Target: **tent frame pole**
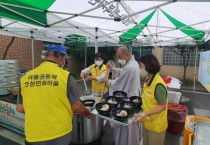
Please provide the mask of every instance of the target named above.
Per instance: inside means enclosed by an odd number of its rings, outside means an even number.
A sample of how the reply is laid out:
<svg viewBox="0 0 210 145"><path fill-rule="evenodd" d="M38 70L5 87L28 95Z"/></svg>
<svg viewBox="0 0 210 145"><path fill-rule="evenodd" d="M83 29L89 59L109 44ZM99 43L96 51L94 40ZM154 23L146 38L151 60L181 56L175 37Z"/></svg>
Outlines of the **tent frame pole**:
<svg viewBox="0 0 210 145"><path fill-rule="evenodd" d="M193 88L193 92L195 92L195 84L197 71L197 57L198 49L198 45L196 45L196 50L195 61L194 74L194 79Z"/></svg>
<svg viewBox="0 0 210 145"><path fill-rule="evenodd" d="M1 7L16 14L21 16L32 21L44 26L45 26L47 25L43 23L29 17L18 12L7 7L6 6L0 5L0 7Z"/></svg>
<svg viewBox="0 0 210 145"><path fill-rule="evenodd" d="M101 28L101 30L111 31L113 32L108 34L102 35L99 37L104 36L108 36L112 34L123 32L127 31L128 30L130 29L126 29L119 31L108 29ZM160 28L173 28L169 30L168 30L155 33L154 33L150 35L155 35L163 33L172 31L176 30L178 30L172 27L158 26ZM178 39L176 37L162 36L161 34L161 37L172 38ZM146 25L150 27L156 27L153 25ZM186 26L183 26L183 28L181 27L178 29L182 29ZM206 21L203 23L209 22L210 20ZM194 24L192 25L196 25L198 24ZM130 33L128 34L132 34L134 33ZM203 31L205 30L200 30ZM191 26L190 24L189 26ZM149 34L148 36L150 36Z"/></svg>
<svg viewBox="0 0 210 145"><path fill-rule="evenodd" d="M70 25L79 29L87 34L92 36L94 37L96 36L86 31L85 30L78 27L73 24L69 23L71 22L66 21L66 23L68 23Z"/></svg>
<svg viewBox="0 0 210 145"><path fill-rule="evenodd" d="M0 27L2 27L3 29L2 22L2 18L0 18Z"/></svg>
<svg viewBox="0 0 210 145"><path fill-rule="evenodd" d="M129 17L130 16L133 22L134 24L138 24L137 23L134 19L132 15L131 17L130 15L133 13L131 13L127 10L122 2L120 2L120 4L126 12L128 15ZM137 25L138 27L140 26L138 25ZM141 29L141 28L140 27L140 29Z"/></svg>
<svg viewBox="0 0 210 145"><path fill-rule="evenodd" d="M137 24L137 23L134 19L133 16L130 16L131 14L125 7L121 1L120 3L121 5L126 12L130 17L132 20L134 24L136 24L136 25L141 31L145 36L145 32L144 34L142 27L141 29L141 26L145 26L146 25Z"/></svg>
<svg viewBox="0 0 210 145"><path fill-rule="evenodd" d="M140 58L142 53L141 52L142 49L140 44L140 48L139 46L140 50L140 55L139 53L140 57L139 55Z"/></svg>
<svg viewBox="0 0 210 145"><path fill-rule="evenodd" d="M14 21L12 22L7 24L1 27L3 27L4 28L13 24L18 22L19 21Z"/></svg>
<svg viewBox="0 0 210 145"><path fill-rule="evenodd" d="M148 11L152 10L156 8L159 8L166 5L173 3L173 1L171 1L158 5L154 6L146 9L132 14L125 16L122 18L120 19L122 20L126 19L126 18L134 16Z"/></svg>
<svg viewBox="0 0 210 145"><path fill-rule="evenodd" d="M153 34L152 36L152 34L148 27L146 26L147 29L150 35L150 38L151 36L154 41L156 45L157 43L155 39Z"/></svg>
<svg viewBox="0 0 210 145"><path fill-rule="evenodd" d="M198 35L199 34L196 34L192 35L181 37L178 39L188 38L189 37ZM176 40L177 38L175 39L168 40L166 41L161 41L164 42L174 43L175 42L170 42ZM197 43L199 40L196 40ZM183 42L185 42L184 40Z"/></svg>
<svg viewBox="0 0 210 145"><path fill-rule="evenodd" d="M87 66L87 47L85 45L85 69Z"/></svg>
<svg viewBox="0 0 210 145"><path fill-rule="evenodd" d="M113 20L113 18L105 17L98 16L84 15L82 14L77 16L83 17L87 17L100 19L111 20ZM70 15L71 15L73 16L78 14L73 13L58 12L54 11L48 11L48 13L55 14L53 13L57 14Z"/></svg>
<svg viewBox="0 0 210 145"><path fill-rule="evenodd" d="M95 30L95 53L98 53L98 38L97 34L98 30L98 27L96 27Z"/></svg>
<svg viewBox="0 0 210 145"><path fill-rule="evenodd" d="M32 68L33 70L35 66L34 59L35 61L34 48L34 44L33 31L31 31L31 42L32 50L31 48L32 61Z"/></svg>
<svg viewBox="0 0 210 145"><path fill-rule="evenodd" d="M12 34L15 34L10 36L14 36L24 38L30 38L26 35L20 34L14 32L8 31L6 31Z"/></svg>
<svg viewBox="0 0 210 145"><path fill-rule="evenodd" d="M101 4L103 6L107 9L112 16L112 17L116 17L115 16L111 10L106 6L108 5L103 2L104 1L98 0Z"/></svg>
<svg viewBox="0 0 210 145"><path fill-rule="evenodd" d="M209 2L209 0L178 0L178 2ZM152 1L150 0L123 0L126 1ZM168 1L166 0L153 0L156 1Z"/></svg>
<svg viewBox="0 0 210 145"><path fill-rule="evenodd" d="M137 23L134 19L132 15L131 17L131 18L134 24L136 24L136 26L140 29L143 34L144 34L143 30L142 30L141 26L137 25ZM121 5L128 15L131 15L131 14L124 6L122 2L120 2Z"/></svg>
<svg viewBox="0 0 210 145"><path fill-rule="evenodd" d="M78 14L73 15L75 16L68 17L62 20L55 22L51 24L48 25L51 26L55 25L64 21L66 21L73 18L81 15L92 11L100 8L104 6L100 5L98 6L97 6L93 8L82 12ZM105 4L108 5L114 2L114 0L111 1Z"/></svg>
<svg viewBox="0 0 210 145"><path fill-rule="evenodd" d="M187 25L182 27L177 28L179 29L174 28L172 29L159 32L156 34L159 34L172 31L180 29L179 30L186 28L185 27L191 26L189 27L193 26L198 25L205 23L210 22L210 20L206 20L208 21L205 21L197 23L191 25ZM153 35L156 33L152 34ZM196 35L198 35L197 33Z"/></svg>
<svg viewBox="0 0 210 145"><path fill-rule="evenodd" d="M116 18L119 18L119 3L121 2L117 1L116 2Z"/></svg>

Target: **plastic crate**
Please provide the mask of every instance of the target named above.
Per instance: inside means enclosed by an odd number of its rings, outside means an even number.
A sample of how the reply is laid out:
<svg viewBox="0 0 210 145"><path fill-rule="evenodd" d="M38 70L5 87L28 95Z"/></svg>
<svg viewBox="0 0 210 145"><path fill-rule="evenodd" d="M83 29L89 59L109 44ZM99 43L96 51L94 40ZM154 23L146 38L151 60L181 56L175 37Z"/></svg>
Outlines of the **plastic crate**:
<svg viewBox="0 0 210 145"><path fill-rule="evenodd" d="M189 145L190 141L191 137L190 139L190 134L193 134L194 137L194 130L190 130L188 127L190 123L194 123L198 121L199 120L203 121L210 122L210 119L206 118L199 117L191 115L187 115L186 118L185 123L184 136L183 145ZM192 144L192 141L191 142Z"/></svg>

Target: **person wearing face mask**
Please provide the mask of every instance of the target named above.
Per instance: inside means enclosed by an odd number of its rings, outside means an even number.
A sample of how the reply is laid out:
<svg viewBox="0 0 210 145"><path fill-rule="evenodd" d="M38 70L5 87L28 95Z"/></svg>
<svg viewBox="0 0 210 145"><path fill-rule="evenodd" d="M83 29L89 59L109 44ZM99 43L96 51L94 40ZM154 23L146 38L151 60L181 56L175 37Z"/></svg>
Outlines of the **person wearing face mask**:
<svg viewBox="0 0 210 145"><path fill-rule="evenodd" d="M126 93L128 97L135 96L140 96L141 92L140 81L140 75L139 77L140 72L138 63L127 48L123 46L122 46L117 49L116 56L118 60L119 63L123 66L124 66L123 68L119 68L113 67L109 64L107 64L107 68L109 68L113 75L114 74L118 74L118 77L113 80L106 79L104 80L109 86L109 95L113 95L113 92L116 91L122 91Z"/></svg>
<svg viewBox="0 0 210 145"><path fill-rule="evenodd" d="M136 117L133 121L137 123L142 122L143 126L143 145L154 145L158 143L158 145L164 145L165 137L165 132L167 128L168 125L167 120L167 88L165 83L162 78L159 74L160 69L160 65L156 57L152 54L148 54L141 57L140 57L139 61L139 65L142 70L140 75L146 78L143 89L142 98L143 112L136 114L135 117Z"/></svg>
<svg viewBox="0 0 210 145"><path fill-rule="evenodd" d="M16 109L18 112L25 113L25 134L26 138L25 143L27 145L67 145L71 142L72 122L74 112L75 112L82 116L91 117L91 113L89 111L80 101L80 97L76 87L75 80L71 77L69 72L62 69L62 67L66 58L66 48L60 45L52 45L47 48L46 57L45 61L36 68L28 72L20 78L20 90L17 101L17 105Z"/></svg>
<svg viewBox="0 0 210 145"><path fill-rule="evenodd" d="M107 71L106 65L102 64L104 63L104 56L103 54L99 52L94 55L94 64L93 64L87 68L85 68L85 69L81 71L81 72L80 76L83 80L85 75L89 75L84 79L87 81L91 80L92 82L92 93L97 93L99 96L100 94L103 90L104 89L104 85L103 81L106 75L106 71ZM108 89L106 85L105 88L104 93L108 92Z"/></svg>
<svg viewBox="0 0 210 145"><path fill-rule="evenodd" d="M104 79L104 82L108 83L109 87L109 95L112 96L114 91L122 91L126 93L128 98L132 96L140 96L141 91L140 82L140 76L139 74L140 72L138 63L127 48L123 46L122 46L120 47L119 47L116 53L116 58L117 56L118 62L124 67L122 68L117 68L113 67L109 64L107 64L107 68L108 68L112 71L112 75L118 74L118 78L117 76L114 80L107 79ZM115 145L139 145L139 142L141 138L141 128L140 124L136 124L132 123L127 126L123 126L113 123L111 123L111 125L114 129L114 137Z"/></svg>

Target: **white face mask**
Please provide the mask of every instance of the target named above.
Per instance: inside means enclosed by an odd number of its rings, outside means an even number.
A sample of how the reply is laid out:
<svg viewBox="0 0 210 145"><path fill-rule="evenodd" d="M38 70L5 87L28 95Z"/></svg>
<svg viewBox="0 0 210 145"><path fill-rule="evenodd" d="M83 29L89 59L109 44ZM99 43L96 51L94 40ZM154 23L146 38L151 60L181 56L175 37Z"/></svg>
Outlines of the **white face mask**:
<svg viewBox="0 0 210 145"><path fill-rule="evenodd" d="M95 61L95 63L97 66L101 66L103 63L103 61Z"/></svg>
<svg viewBox="0 0 210 145"><path fill-rule="evenodd" d="M46 57L47 51L45 50L44 49L41 53L41 57L42 59L46 59Z"/></svg>
<svg viewBox="0 0 210 145"><path fill-rule="evenodd" d="M63 69L65 65L65 61L61 66L62 70Z"/></svg>
<svg viewBox="0 0 210 145"><path fill-rule="evenodd" d="M145 77L149 76L148 75L147 71L146 71L144 67L142 70L141 68L140 75L140 76Z"/></svg>
<svg viewBox="0 0 210 145"><path fill-rule="evenodd" d="M125 65L126 64L126 60L118 59L118 61L121 65Z"/></svg>
<svg viewBox="0 0 210 145"><path fill-rule="evenodd" d="M41 55L42 60L43 59L46 59L46 56L45 55Z"/></svg>

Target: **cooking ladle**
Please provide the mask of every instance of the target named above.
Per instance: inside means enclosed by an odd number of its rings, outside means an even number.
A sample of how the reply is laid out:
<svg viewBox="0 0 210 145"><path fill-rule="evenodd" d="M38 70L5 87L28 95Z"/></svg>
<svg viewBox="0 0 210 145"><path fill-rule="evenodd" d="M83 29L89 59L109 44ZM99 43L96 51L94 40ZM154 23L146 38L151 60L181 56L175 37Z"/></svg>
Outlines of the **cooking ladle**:
<svg viewBox="0 0 210 145"><path fill-rule="evenodd" d="M83 80L85 88L84 94L86 95L90 95L91 93L91 91L87 89L87 87L85 79L83 77Z"/></svg>

